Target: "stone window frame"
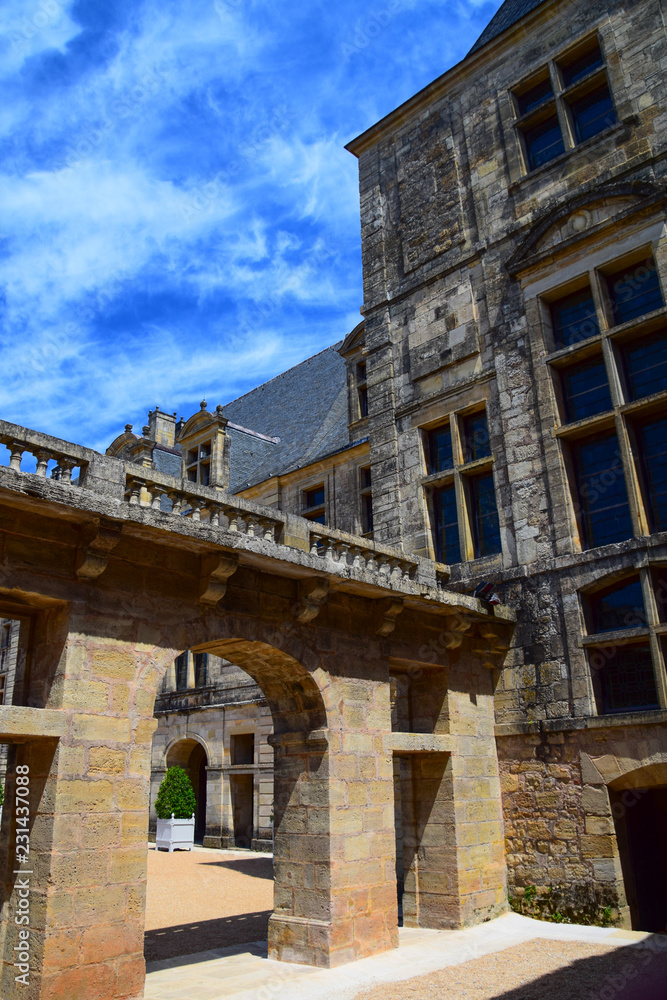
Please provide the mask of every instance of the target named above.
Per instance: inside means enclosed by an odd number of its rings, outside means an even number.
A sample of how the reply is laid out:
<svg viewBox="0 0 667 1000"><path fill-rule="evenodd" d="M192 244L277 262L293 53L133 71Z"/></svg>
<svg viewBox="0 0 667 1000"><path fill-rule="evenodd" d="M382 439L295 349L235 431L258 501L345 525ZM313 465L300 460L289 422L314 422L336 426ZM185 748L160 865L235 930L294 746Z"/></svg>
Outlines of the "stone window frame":
<svg viewBox="0 0 667 1000"><path fill-rule="evenodd" d="M185 478L199 485L210 485L211 481L213 443L211 439L205 438L194 443L194 447L189 447L184 455L184 464ZM205 469L207 474L204 482L204 475ZM196 457L192 458L195 453Z"/></svg>
<svg viewBox="0 0 667 1000"><path fill-rule="evenodd" d="M620 347L629 340L663 329L667 332L667 304L657 310L623 324L615 325L607 296L605 274L625 265L629 267L652 255L656 265L665 303L667 303L667 263L664 246L658 241L638 239L628 246L613 244L589 258L586 265L564 283L556 285L560 272L554 273L554 285L537 296L544 351L543 362L548 369L554 420L552 432L559 450L561 468L564 476L566 502L574 551L590 551L585 542L576 496L575 479L569 452L570 443L591 437L600 432L612 429L616 432L632 521L632 538L651 535L648 498L642 485L640 462L633 444L634 426L647 416L667 416L667 390L636 400L626 399ZM572 422L567 421L559 386L560 371L579 361L586 361L601 354L604 360L613 404L609 410ZM551 328L550 304L584 286L590 284L600 332L578 343L561 349L555 345Z"/></svg>
<svg viewBox="0 0 667 1000"><path fill-rule="evenodd" d="M301 485L301 508L300 515L307 520L314 521L318 518L323 517L325 521L319 522L324 524L327 520L327 486L326 481L322 479L306 485ZM324 499L322 504L308 505L308 495L322 489Z"/></svg>
<svg viewBox="0 0 667 1000"><path fill-rule="evenodd" d="M595 715L600 715L593 678L597 665L592 662L597 653L602 670L610 649L614 651L621 645L649 644L655 685L659 708L651 710L639 709L635 711L662 711L667 709L667 584L661 598L657 593L661 587L654 576L662 570L667 575L667 563L656 560L645 566L626 569L619 573L613 573L599 579L578 591L581 619L583 624L582 635L579 645L584 650L591 683L591 702ZM595 633L588 631L585 603L591 596L615 583L620 583L638 576L641 584L646 624L626 629ZM666 612L662 621L658 608L661 603ZM634 710L629 707L628 714Z"/></svg>
<svg viewBox="0 0 667 1000"><path fill-rule="evenodd" d="M499 94L499 112L504 136L511 190L522 181L539 177L580 151L587 150L635 122L619 58L615 39L607 24L602 22L596 30L590 31L560 48L535 70L501 90ZM580 143L575 142L571 131L570 113L564 105L573 92L589 81L588 77L568 88L562 87L562 77L558 65L586 47L593 39L597 39L603 58L603 67L591 73L591 77L604 74L615 112L615 122L600 132ZM546 71L552 83L555 105L565 148L557 157L534 169L528 169L523 140L520 131L522 120L531 117L519 115L515 94L539 79Z"/></svg>
<svg viewBox="0 0 667 1000"><path fill-rule="evenodd" d="M431 558L437 559L435 493L439 489L453 484L455 488L461 563L494 561L502 558L503 534L501 526L500 534L501 552L480 556L476 556L470 481L473 477L489 473L493 476L499 524L501 511L498 485L494 472L496 461L492 448L490 455L471 461L467 461L464 425L468 417L484 412L488 416L488 399L483 399L451 411L437 419L419 426L419 431L422 471L421 486L429 529L426 534ZM430 473L430 433L435 430L449 424L452 441L453 467Z"/></svg>

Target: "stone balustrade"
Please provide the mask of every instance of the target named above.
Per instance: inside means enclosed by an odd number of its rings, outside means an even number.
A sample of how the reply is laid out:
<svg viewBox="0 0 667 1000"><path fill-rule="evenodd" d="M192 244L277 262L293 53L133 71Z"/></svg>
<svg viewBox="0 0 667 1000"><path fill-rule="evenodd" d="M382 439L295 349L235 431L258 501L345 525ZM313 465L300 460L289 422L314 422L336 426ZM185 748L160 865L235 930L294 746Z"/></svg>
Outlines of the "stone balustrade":
<svg viewBox="0 0 667 1000"><path fill-rule="evenodd" d="M67 442L2 421L0 421L0 441L10 451L9 468L20 473L24 454L32 455L36 461L35 475L46 479L49 463L53 461L55 465L51 472L51 478L66 483L72 482L72 471L78 467L83 474L89 462L88 450Z"/></svg>
<svg viewBox="0 0 667 1000"><path fill-rule="evenodd" d="M44 481L43 495L56 499L53 490L57 485L78 487L85 508L113 516L117 505L136 512L141 519L148 512L165 518L163 525L176 527L175 517L188 524L188 534L199 524L212 542L217 534L223 545L236 547L232 538L237 537L240 548L263 549L264 554L290 562L302 560L305 552L310 569L353 579L381 588L413 595L436 591L445 600L449 568L418 556L412 557L381 543L309 521L298 515L280 511L243 498L166 474L152 467L152 463L141 465L110 456L0 420L0 442L10 450L9 469L20 475L26 474L20 463L24 455L32 455L38 465L28 474ZM471 609L477 607L477 601L463 597L456 600L470 601ZM49 472L49 466L53 461L56 467ZM73 470L79 470L75 479L72 475ZM275 547L271 553L266 545Z"/></svg>
<svg viewBox="0 0 667 1000"><path fill-rule="evenodd" d="M202 487L149 470L138 473L126 464L125 501L133 506L146 506L174 515L208 523L209 527L219 527L226 531L264 539L275 542L279 539L285 520L279 516L270 516L265 508L260 514L257 505L244 502L231 503L232 497L212 488Z"/></svg>
<svg viewBox="0 0 667 1000"><path fill-rule="evenodd" d="M333 563L355 569L377 572L394 582L403 580L408 581L415 578L418 567L417 561L401 555L394 549L384 547L371 540L319 525L310 531L310 554Z"/></svg>

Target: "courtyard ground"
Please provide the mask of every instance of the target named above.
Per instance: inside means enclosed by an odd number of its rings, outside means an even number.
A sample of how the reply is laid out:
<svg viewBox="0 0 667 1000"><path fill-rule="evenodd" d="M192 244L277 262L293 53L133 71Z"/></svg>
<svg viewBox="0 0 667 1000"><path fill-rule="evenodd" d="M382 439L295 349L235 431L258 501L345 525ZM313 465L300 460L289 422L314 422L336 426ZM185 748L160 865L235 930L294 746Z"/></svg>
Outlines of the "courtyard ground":
<svg viewBox="0 0 667 1000"><path fill-rule="evenodd" d="M416 1000L667 1000L667 935L651 935L619 930L543 923L513 914L462 932L401 929L399 949L333 970L321 970L269 961L266 957L266 929L272 905L272 861L268 855L199 849L192 852L149 852L146 951L148 970L145 1000Z"/></svg>

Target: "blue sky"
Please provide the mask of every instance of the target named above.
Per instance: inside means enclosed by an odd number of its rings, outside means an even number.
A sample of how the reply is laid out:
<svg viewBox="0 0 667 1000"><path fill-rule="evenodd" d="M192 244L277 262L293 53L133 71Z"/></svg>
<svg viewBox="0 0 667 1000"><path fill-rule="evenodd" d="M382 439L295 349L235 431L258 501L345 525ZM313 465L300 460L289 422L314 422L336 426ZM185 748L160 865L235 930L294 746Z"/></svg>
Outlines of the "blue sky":
<svg viewBox="0 0 667 1000"><path fill-rule="evenodd" d="M361 281L357 163L343 145L462 58L500 5L500 0L303 0L295 6L260 0L3 0L0 16L0 408L2 418L103 450L128 421L140 428L154 404L189 417L205 394L210 407L227 402L341 338L360 321Z"/></svg>

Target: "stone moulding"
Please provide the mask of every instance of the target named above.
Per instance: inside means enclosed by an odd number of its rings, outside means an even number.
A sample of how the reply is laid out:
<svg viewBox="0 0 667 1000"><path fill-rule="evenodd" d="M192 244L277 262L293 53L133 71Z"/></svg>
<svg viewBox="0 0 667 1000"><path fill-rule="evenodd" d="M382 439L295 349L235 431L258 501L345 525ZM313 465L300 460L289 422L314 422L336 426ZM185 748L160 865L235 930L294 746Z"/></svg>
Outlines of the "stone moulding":
<svg viewBox="0 0 667 1000"><path fill-rule="evenodd" d="M0 705L0 740L9 743L21 743L38 739L57 739L62 737L67 733L68 719L65 713L58 710L9 705Z"/></svg>

